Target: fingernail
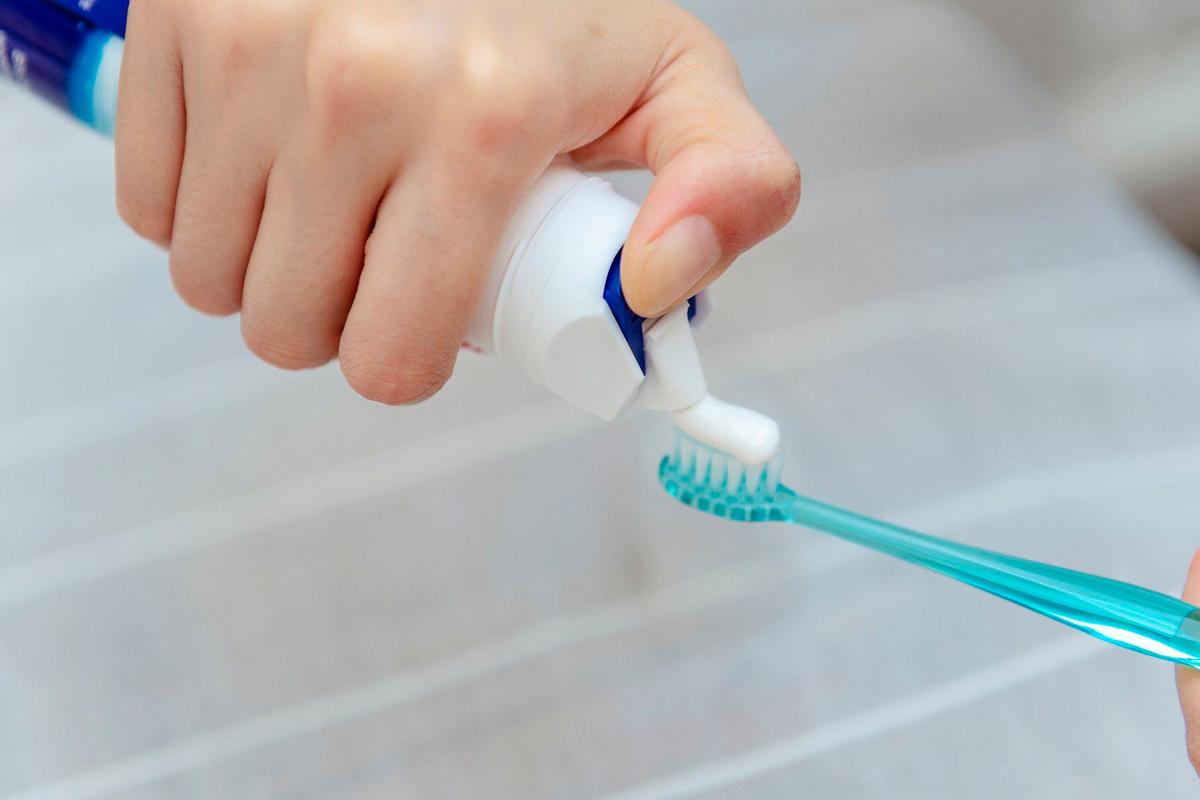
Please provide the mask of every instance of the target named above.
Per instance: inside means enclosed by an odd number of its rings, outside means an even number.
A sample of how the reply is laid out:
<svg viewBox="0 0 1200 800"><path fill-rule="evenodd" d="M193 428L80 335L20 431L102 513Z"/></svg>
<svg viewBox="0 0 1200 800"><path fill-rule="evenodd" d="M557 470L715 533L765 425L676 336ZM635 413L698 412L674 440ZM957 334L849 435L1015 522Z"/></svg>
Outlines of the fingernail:
<svg viewBox="0 0 1200 800"><path fill-rule="evenodd" d="M649 316L658 316L685 299L684 295L717 265L721 256L720 246L714 227L705 217L691 216L677 223L648 245L642 268L641 302L645 305Z"/></svg>

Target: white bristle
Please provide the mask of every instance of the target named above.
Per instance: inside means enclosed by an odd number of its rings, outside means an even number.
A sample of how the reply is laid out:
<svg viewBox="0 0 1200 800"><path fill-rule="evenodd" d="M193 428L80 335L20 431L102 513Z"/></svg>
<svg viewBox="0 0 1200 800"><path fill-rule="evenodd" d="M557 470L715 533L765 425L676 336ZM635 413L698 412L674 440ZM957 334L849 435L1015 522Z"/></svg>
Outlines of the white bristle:
<svg viewBox="0 0 1200 800"><path fill-rule="evenodd" d="M694 439L677 428L675 447L666 460L676 478L683 481L698 496L710 497L715 502L749 506L761 503L770 503L776 496L782 468L782 458L778 453L765 463L745 464L729 453L715 449Z"/></svg>
<svg viewBox="0 0 1200 800"><path fill-rule="evenodd" d="M725 479L727 472L728 464L725 458L717 457L708 459L708 476L707 487L719 491L724 491L725 487Z"/></svg>
<svg viewBox="0 0 1200 800"><path fill-rule="evenodd" d="M695 479L698 483L703 483L708 480L710 467L713 460L713 452L704 446L695 445L696 454L694 475Z"/></svg>
<svg viewBox="0 0 1200 800"><path fill-rule="evenodd" d="M692 467L694 460L694 443L682 438L677 448L679 453L678 466L678 470L680 474L687 475L691 473Z"/></svg>
<svg viewBox="0 0 1200 800"><path fill-rule="evenodd" d="M727 470L726 491L732 494L739 492L743 487L743 482L746 477L746 466L739 461L731 457L726 457Z"/></svg>
<svg viewBox="0 0 1200 800"><path fill-rule="evenodd" d="M764 473L764 491L773 496L777 488L781 478L782 464L782 459L778 456L767 463Z"/></svg>

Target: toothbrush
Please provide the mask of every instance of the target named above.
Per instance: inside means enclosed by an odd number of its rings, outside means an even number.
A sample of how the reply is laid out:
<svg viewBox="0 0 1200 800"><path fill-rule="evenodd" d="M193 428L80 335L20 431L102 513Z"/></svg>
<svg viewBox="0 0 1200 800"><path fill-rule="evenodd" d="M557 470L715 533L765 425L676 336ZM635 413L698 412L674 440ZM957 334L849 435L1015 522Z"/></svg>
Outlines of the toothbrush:
<svg viewBox="0 0 1200 800"><path fill-rule="evenodd" d="M715 516L738 521L776 521L812 528L927 568L1017 604L1114 645L1200 670L1200 609L1175 598L1131 584L944 540L799 495L779 482L780 459L778 455L759 468L747 470L744 465L681 433L674 448L660 463L659 480L667 492L682 503Z"/></svg>

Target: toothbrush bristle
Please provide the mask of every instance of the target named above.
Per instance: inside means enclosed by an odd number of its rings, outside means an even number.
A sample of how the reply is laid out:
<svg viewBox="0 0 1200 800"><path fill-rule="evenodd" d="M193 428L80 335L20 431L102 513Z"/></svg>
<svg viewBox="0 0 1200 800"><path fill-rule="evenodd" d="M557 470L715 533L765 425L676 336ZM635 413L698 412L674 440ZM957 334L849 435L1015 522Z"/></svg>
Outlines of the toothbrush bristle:
<svg viewBox="0 0 1200 800"><path fill-rule="evenodd" d="M779 484L783 457L778 454L764 464L746 465L731 455L713 448L677 431L675 445L660 463L659 479L666 491L680 501L701 511L721 517L739 521L783 520L786 496L790 496L791 491Z"/></svg>

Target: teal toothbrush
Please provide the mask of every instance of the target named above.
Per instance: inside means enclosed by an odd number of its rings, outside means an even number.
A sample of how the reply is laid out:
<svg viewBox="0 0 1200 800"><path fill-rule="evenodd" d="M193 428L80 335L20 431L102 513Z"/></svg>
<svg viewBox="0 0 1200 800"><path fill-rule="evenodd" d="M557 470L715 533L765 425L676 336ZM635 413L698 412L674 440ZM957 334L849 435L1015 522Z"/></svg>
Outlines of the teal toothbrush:
<svg viewBox="0 0 1200 800"><path fill-rule="evenodd" d="M932 570L1008 600L1109 643L1147 655L1200 669L1200 609L1167 595L1127 583L949 541L803 497L778 482L779 457L763 465L745 465L680 433L675 449L660 462L659 479L666 491L684 504L713 515L739 521L779 521L818 530Z"/></svg>

